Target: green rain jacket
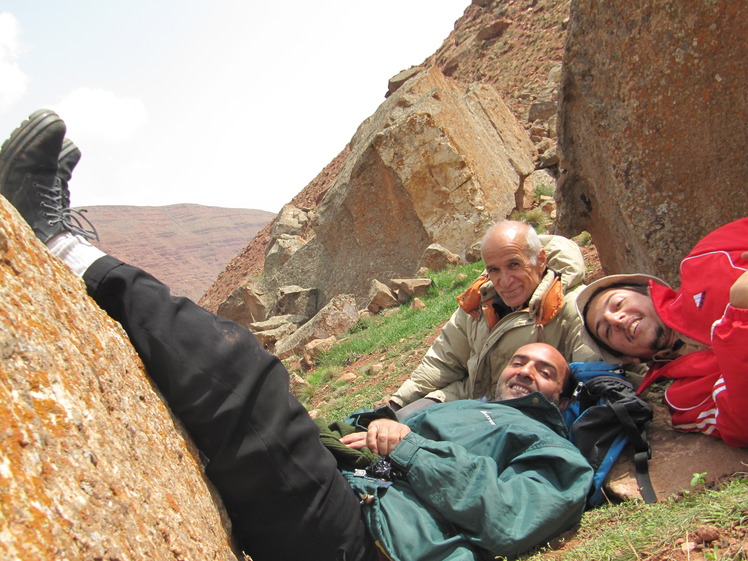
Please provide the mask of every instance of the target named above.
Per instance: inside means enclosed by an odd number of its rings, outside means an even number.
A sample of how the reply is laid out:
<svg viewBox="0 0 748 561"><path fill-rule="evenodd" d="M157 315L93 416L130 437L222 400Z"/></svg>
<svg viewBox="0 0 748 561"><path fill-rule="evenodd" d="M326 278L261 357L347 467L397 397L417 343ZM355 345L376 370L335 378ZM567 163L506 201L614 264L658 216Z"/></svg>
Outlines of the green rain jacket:
<svg viewBox="0 0 748 561"><path fill-rule="evenodd" d="M577 523L582 515L593 472L580 453L566 438L566 429L558 409L537 392L521 398L499 402L464 400L434 405L413 414L403 421L413 429L392 452L389 459L406 473L406 479L388 482L368 477L358 472L344 471L347 480L362 500L362 514L374 539L388 557L396 561L444 561L493 559L497 556L513 556L541 544Z"/></svg>

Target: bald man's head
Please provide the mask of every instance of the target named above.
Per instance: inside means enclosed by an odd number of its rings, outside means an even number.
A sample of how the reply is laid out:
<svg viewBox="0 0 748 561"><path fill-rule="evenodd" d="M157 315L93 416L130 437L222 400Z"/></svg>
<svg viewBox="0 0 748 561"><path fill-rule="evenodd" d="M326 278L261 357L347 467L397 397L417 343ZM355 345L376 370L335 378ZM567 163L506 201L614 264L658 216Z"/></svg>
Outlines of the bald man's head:
<svg viewBox="0 0 748 561"><path fill-rule="evenodd" d="M500 376L497 384L495 398L499 400L510 399L524 396L535 391L539 392L550 401L560 406L565 404L565 399L561 399L567 382L570 378L570 370L567 362L557 349L545 343L531 343L521 347L516 351Z"/></svg>

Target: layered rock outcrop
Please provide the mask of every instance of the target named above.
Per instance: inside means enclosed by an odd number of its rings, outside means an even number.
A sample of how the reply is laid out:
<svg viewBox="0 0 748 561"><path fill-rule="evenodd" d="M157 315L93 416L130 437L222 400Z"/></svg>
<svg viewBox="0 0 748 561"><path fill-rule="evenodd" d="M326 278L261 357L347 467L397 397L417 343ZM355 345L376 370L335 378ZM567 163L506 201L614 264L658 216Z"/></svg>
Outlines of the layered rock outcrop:
<svg viewBox="0 0 748 561"><path fill-rule="evenodd" d="M437 68L418 74L388 98L369 119L362 124L350 143L350 153L339 175L309 219L299 221L308 231L298 231L294 241L310 240L265 267L261 284L264 291L271 294L286 283L319 289L319 307L338 294L353 294L363 308L371 280L413 275L426 247L435 242L461 256L495 221L508 215L530 187L524 181L535 169L536 151L526 132L490 85L467 86L444 77ZM285 228L282 233L288 237L295 233ZM269 252L276 244L271 239Z"/></svg>
<svg viewBox="0 0 748 561"><path fill-rule="evenodd" d="M220 502L205 479L194 450L144 372L143 366L120 326L112 320L87 296L83 283L44 248L6 200L0 196L0 418L0 555L4 559L149 559L158 560L191 559L236 560L231 546L229 525Z"/></svg>
<svg viewBox="0 0 748 561"><path fill-rule="evenodd" d="M394 105L390 98L431 68L436 68L466 90L472 88L476 91L491 85L535 143L539 157L535 167L552 169L534 173L524 182L525 192L514 193L519 209L532 203L532 186L541 183L555 183L555 168L557 160L555 152L557 89L563 50L564 31L568 22L569 0L500 1L473 0L437 51L421 64L398 73L390 80L385 103L391 109ZM272 263L284 262L302 239L307 241L316 235L306 225L279 243L278 236L271 236L271 226L266 227L225 269L199 303L214 312L229 298L237 306L237 295L250 283L255 285L265 259L269 257ZM345 168L350 175L351 148L349 144L324 170L289 203L307 213L310 220L317 213L317 207ZM401 236L392 238L399 245L410 242L407 235L416 234L415 243L420 245L423 233L402 222L408 216L395 213L386 225L391 230L401 228ZM345 269L354 268L359 257L369 250L350 245L356 253L337 259L345 262ZM337 263L325 263L326 254L309 252L310 257L321 260L320 269ZM377 178L373 174L369 176L372 190L376 187ZM382 282L397 272L393 270L379 277ZM438 201L438 193L433 196L427 192L428 202ZM488 166L494 153L490 149L485 155ZM360 279L360 287L365 287L371 279ZM391 187L381 188L382 194L391 194ZM381 215L386 209L375 208L375 213ZM396 257L401 247L390 250ZM462 255L469 247L463 247L458 251ZM417 150L424 151L428 147L420 146ZM319 306L326 303L321 297Z"/></svg>
<svg viewBox="0 0 748 561"><path fill-rule="evenodd" d="M679 262L700 237L728 221L748 215L746 188L748 161L742 152L748 141L748 47L745 36L748 6L745 2L681 0L650 1L627 3L580 0L572 1L561 87L559 138L564 170L555 195L558 203L557 230L568 235L590 231L606 273L640 271L655 274L677 286Z"/></svg>

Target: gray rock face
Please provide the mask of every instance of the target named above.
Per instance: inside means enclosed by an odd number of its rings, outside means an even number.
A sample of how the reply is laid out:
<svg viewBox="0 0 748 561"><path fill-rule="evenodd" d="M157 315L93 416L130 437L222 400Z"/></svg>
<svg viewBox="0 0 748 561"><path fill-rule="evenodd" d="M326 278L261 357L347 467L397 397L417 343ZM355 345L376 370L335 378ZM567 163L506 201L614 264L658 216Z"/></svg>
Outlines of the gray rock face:
<svg viewBox="0 0 748 561"><path fill-rule="evenodd" d="M235 559L230 540L229 524L220 502L206 482L194 450L144 372L143 366L120 326L108 317L87 295L82 282L44 248L4 198L0 197L0 428L0 478L3 492L0 502L0 529L3 557L28 560L65 559Z"/></svg>
<svg viewBox="0 0 748 561"><path fill-rule="evenodd" d="M307 289L297 286L280 286L277 297L275 314L289 314L305 316L307 319L315 314L317 310L317 289Z"/></svg>
<svg viewBox="0 0 748 561"><path fill-rule="evenodd" d="M555 195L558 202L557 230L571 236L585 229L591 233L606 273L643 271L677 284L678 263L700 237L724 223L748 215L745 178L748 174L748 161L742 152L748 141L748 44L745 40L745 22L748 17L746 2L681 0L629 3L578 0L572 3L561 86L559 134L563 172Z"/></svg>
<svg viewBox="0 0 748 561"><path fill-rule="evenodd" d="M221 303L218 307L216 313L221 316L225 317L246 326L253 322L262 321L266 319L268 315L268 307L272 302L272 296L249 281L242 284L230 294L228 298Z"/></svg>
<svg viewBox="0 0 748 561"><path fill-rule="evenodd" d="M351 295L337 295L310 320L290 335L279 340L275 347L275 354L283 359L293 354L302 352L305 345L316 339L325 339L345 333L358 321L358 313L355 300Z"/></svg>
<svg viewBox="0 0 748 561"><path fill-rule="evenodd" d="M370 280L414 275L425 248L435 242L461 256L497 220L508 216L516 204L516 195L523 187L524 179L533 172L537 153L526 132L490 85L468 86L446 78L435 67L410 79L389 97L370 118L363 123L351 141L351 153L341 171L310 219L309 228L314 233L304 247L296 248L281 267L265 267L262 282L270 294L284 283L319 288L320 307L336 294L353 294L361 307L365 306Z"/></svg>
<svg viewBox="0 0 748 561"><path fill-rule="evenodd" d="M297 250L304 246L304 241L299 237L286 234L282 234L276 238L272 239L272 243L268 245L265 257L265 267L270 268L279 268L283 266Z"/></svg>

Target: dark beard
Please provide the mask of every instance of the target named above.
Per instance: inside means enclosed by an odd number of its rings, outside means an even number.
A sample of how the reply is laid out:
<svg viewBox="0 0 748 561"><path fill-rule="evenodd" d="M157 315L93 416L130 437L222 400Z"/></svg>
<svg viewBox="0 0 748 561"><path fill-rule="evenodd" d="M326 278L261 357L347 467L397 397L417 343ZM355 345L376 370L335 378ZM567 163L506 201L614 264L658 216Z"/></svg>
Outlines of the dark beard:
<svg viewBox="0 0 748 561"><path fill-rule="evenodd" d="M667 335L664 326L658 324L655 329L655 336L650 344L650 349L655 353L662 350L665 350L667 346Z"/></svg>

